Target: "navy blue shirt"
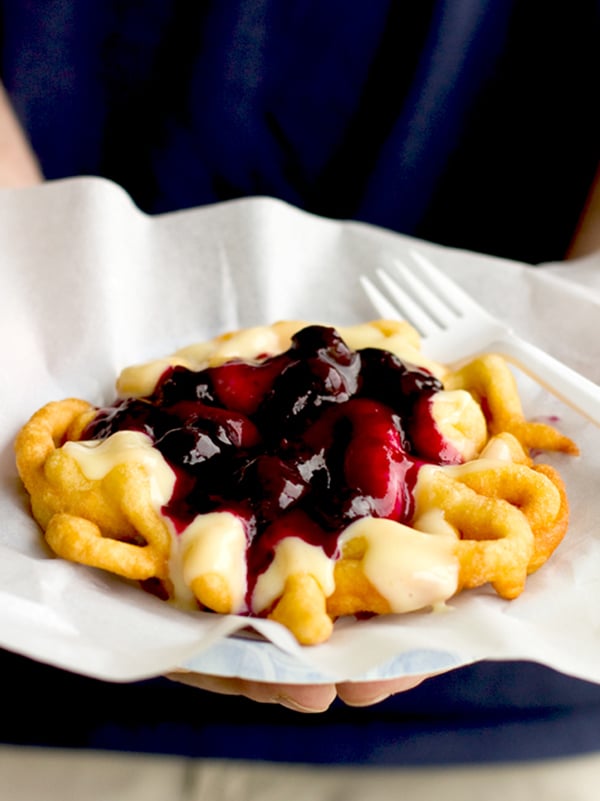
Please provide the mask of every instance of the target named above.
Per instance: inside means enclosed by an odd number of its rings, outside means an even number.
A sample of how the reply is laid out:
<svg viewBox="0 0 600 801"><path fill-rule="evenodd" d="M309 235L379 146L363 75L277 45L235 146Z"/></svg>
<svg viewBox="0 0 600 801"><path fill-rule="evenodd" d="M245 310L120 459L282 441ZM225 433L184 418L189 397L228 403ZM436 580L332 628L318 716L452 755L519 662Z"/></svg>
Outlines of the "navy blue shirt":
<svg viewBox="0 0 600 801"><path fill-rule="evenodd" d="M272 195L321 215L362 220L437 242L535 263L563 257L598 163L600 132L597 105L598 2L581 0L567 9L537 0L423 0L417 3L277 0L136 1L0 0L0 73L49 179L85 174L105 176L121 184L145 212L158 213L246 195ZM155 680L124 686L92 681L4 652L1 662L3 682L37 709L34 718L9 705L0 719L0 738L6 742L294 761L412 764L524 759L579 753L600 748L600 688L529 664L481 664L439 677L371 709L351 710L337 703L324 715L308 716Z"/></svg>
<svg viewBox="0 0 600 801"><path fill-rule="evenodd" d="M600 124L596 113L598 22L598 0L579 0L567 10L538 0L424 0L417 3L285 0L206 0L196 3L179 1L59 0L0 0L0 72L49 179L81 174L104 175L122 184L145 211L160 212L246 195L269 194L322 215L363 220L431 240L531 262L562 258L599 161Z"/></svg>

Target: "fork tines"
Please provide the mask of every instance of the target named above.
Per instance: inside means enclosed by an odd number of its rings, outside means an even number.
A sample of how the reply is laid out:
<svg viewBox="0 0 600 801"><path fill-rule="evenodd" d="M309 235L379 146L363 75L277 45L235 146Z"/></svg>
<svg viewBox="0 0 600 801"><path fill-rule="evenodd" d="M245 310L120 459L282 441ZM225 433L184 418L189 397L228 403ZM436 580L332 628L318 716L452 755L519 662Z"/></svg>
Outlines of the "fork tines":
<svg viewBox="0 0 600 801"><path fill-rule="evenodd" d="M418 252L410 250L411 257L420 268L419 275L397 259L390 261L394 271L394 276L382 268L376 269L376 275L387 292L387 296L371 281L364 276L361 280L364 288L373 303L381 312L395 319L401 317L409 322L425 337L445 329L463 315L463 309L466 302L464 294L457 286Z"/></svg>

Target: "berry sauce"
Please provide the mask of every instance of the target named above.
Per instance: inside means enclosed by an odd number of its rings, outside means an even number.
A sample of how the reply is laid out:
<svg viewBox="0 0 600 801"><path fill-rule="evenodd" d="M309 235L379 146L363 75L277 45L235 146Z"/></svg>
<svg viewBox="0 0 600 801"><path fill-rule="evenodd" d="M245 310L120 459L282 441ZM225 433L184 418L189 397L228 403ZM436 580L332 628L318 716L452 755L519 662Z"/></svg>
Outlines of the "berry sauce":
<svg viewBox="0 0 600 801"><path fill-rule="evenodd" d="M200 512L231 511L244 521L248 540L249 598L257 576L270 565L277 542L290 534L322 547L331 558L336 556L339 534L354 520L367 516L382 517L408 523L414 513L412 492L421 463L459 463L459 454L444 440L431 414L431 399L443 386L426 370L404 362L392 353L371 347L352 351L333 328L313 324L296 333L287 352L254 362L235 360L197 371L177 366L166 369L151 396L127 399L100 410L84 432L81 439L103 439L121 429L145 432L177 475L173 495L162 511L180 533Z"/></svg>

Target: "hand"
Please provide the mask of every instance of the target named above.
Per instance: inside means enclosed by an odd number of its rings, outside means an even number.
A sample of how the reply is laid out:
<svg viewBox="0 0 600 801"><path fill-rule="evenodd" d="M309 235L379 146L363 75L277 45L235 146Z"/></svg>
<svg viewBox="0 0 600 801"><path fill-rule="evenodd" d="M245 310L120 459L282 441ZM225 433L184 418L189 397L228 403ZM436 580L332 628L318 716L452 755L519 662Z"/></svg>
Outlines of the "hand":
<svg viewBox="0 0 600 801"><path fill-rule="evenodd" d="M2 84L0 82L0 188L22 187L34 185L40 183L43 179L37 160L29 143L19 123Z"/></svg>
<svg viewBox="0 0 600 801"><path fill-rule="evenodd" d="M346 682L338 684L309 685L275 684L264 682L249 681L237 678L226 678L182 671L168 674L167 678L207 691L229 695L242 695L252 700L262 703L276 703L293 710L306 713L315 713L324 712L338 696L348 706L362 707L374 705L393 695L414 688L430 676L425 675L362 683Z"/></svg>
<svg viewBox="0 0 600 801"><path fill-rule="evenodd" d="M566 255L567 259L579 258L587 256L600 250L600 166L599 166L577 225L570 245Z"/></svg>

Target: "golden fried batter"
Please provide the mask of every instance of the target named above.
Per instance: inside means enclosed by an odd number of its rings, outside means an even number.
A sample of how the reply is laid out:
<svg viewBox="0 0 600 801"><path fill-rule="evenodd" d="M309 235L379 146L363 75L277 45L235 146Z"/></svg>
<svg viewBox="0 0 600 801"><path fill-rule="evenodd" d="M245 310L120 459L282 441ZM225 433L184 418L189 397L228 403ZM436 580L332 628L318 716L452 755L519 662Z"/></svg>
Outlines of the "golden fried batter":
<svg viewBox="0 0 600 801"><path fill-rule="evenodd" d="M422 356L417 332L406 323L378 320L339 329L350 348L381 348L427 368L442 381L446 392L438 407L440 436L455 438L466 461L459 465L426 465L421 467L414 493L414 516L408 525L395 520L368 516L350 525L340 536L338 553L327 557L323 548L303 543L275 549L274 567L261 584L264 602L255 594L248 613L266 616L285 625L303 645L327 641L338 616L402 613L442 604L455 593L490 583L501 597L512 600L524 590L527 576L548 561L568 528L569 508L564 483L556 468L534 463L531 452L556 451L577 455L577 445L551 425L526 420L514 377L502 357L486 354L453 371ZM97 410L78 398L49 403L36 412L20 432L15 443L17 468L31 500L32 514L45 534L48 545L58 556L132 579L158 581L172 598L220 613L243 612L247 592L246 537L242 523L233 512L199 517L182 538L161 511L168 502L176 480L173 472L145 434L123 431L102 442L80 442ZM177 364L196 370L234 358L263 358L266 352L284 352L295 332L307 324L297 321L281 321L272 325L232 332L182 350L158 362L125 369L118 380L119 391L138 398L151 393L164 367Z"/></svg>

